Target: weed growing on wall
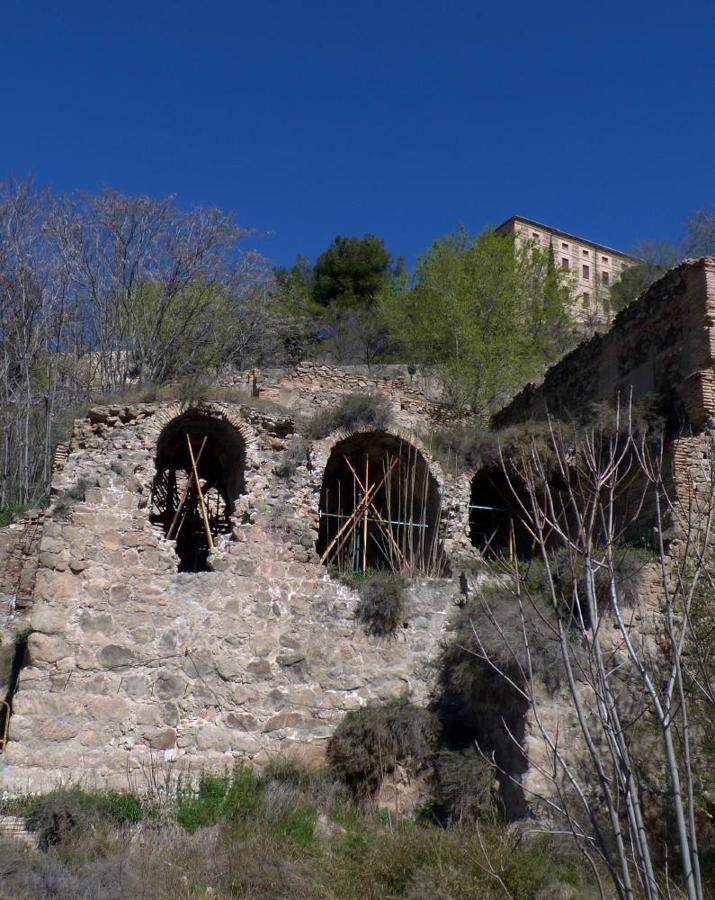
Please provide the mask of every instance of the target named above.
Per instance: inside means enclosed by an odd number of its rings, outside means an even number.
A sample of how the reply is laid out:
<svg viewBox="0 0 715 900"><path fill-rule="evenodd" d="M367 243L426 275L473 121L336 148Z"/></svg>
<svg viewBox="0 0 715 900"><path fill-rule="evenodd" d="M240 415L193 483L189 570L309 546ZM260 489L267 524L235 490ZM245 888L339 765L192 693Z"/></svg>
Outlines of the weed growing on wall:
<svg viewBox="0 0 715 900"><path fill-rule="evenodd" d="M394 414L391 403L386 396L378 394L347 394L336 407L318 411L306 424L306 433L308 437L315 440L323 438L337 430L352 432L365 429L378 430L387 430L394 423Z"/></svg>
<svg viewBox="0 0 715 900"><path fill-rule="evenodd" d="M342 580L358 592L359 598L355 611L355 617L363 626L367 634L379 637L391 637L404 622L406 613L404 578L398 573L386 571L369 571L364 575L357 573L346 573L341 576Z"/></svg>

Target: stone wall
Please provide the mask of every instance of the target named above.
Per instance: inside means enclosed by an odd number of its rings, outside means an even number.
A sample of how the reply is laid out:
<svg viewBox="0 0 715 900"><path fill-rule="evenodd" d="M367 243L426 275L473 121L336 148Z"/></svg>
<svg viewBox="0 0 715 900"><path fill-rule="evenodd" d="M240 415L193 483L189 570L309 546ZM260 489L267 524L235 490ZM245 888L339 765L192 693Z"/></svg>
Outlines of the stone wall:
<svg viewBox="0 0 715 900"><path fill-rule="evenodd" d="M296 438L292 417L232 403L197 404L203 414L235 426L245 442L245 491L235 503L232 533L222 536L210 561L210 572L178 573L174 545L148 517L157 443L162 428L185 409L180 405L144 404L95 408L76 427L53 475L52 502L44 517L26 664L20 673L3 772L3 787L9 791L41 790L64 778L124 786L147 776L152 767L167 760L182 768L222 767L241 757L262 764L273 754L294 750L319 759L336 721L356 706L403 697L425 703L433 682L433 664L458 591L459 560L475 556L467 535L468 479L442 473L410 429L417 416L402 385L391 392L397 423L394 431L422 451L443 498L440 534L454 577L416 580L410 587L404 624L393 638L368 637L355 618L356 594L326 573L315 552L322 473L332 446L346 435L336 434L309 446L292 475L279 477L287 446ZM319 387L316 370L304 367L285 389L307 403ZM341 377L336 392L349 386Z"/></svg>
<svg viewBox="0 0 715 900"><path fill-rule="evenodd" d="M426 376L410 375L405 366L351 366L343 368L312 362L302 362L291 370L258 370L246 373L224 373L221 383L250 391L255 386L259 397L287 406L300 415L312 415L315 411L333 404L346 394L376 393L387 396L399 411L402 424L410 426L444 420L445 410L437 401L438 389Z"/></svg>
<svg viewBox="0 0 715 900"><path fill-rule="evenodd" d="M498 427L543 416L546 410L555 415L580 415L589 404L599 401L615 401L618 396L627 400L632 390L634 401L653 394L673 423L680 422L700 427L715 410L715 258L686 261L669 271L638 299L617 316L610 330L583 343L549 370L542 384L528 386L494 419Z"/></svg>
<svg viewBox="0 0 715 900"><path fill-rule="evenodd" d="M15 643L17 636L29 628L43 518L42 511L36 510L27 513L14 523L0 529L0 700L5 700L10 684L15 656Z"/></svg>

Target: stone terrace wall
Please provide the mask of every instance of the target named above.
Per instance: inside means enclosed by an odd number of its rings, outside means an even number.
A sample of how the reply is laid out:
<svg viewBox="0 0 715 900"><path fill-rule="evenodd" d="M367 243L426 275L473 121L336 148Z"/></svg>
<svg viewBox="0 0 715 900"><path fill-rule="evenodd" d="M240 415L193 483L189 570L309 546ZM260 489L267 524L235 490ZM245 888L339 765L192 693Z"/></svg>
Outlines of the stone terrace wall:
<svg viewBox="0 0 715 900"><path fill-rule="evenodd" d="M427 379L409 375L404 366L383 366L370 369L366 366L335 367L313 362L302 362L292 370L258 370L254 372L226 373L220 381L227 386L251 391L254 378L259 397L279 403L302 415L309 415L319 409L332 405L346 394L378 393L387 396L400 412L400 419L404 425L412 427L419 423L423 425L444 419L445 410L429 396L435 392Z"/></svg>
<svg viewBox="0 0 715 900"><path fill-rule="evenodd" d="M414 583L409 592L405 627L391 640L367 637L354 618L356 594L328 576L315 551L322 469L340 433L310 446L294 474L286 478L276 475L293 437L291 420L246 406L203 404L206 413L237 424L246 441L246 492L237 501L232 535L222 537L208 572L178 573L174 546L148 517L157 441L163 427L183 410L179 405L143 404L93 409L76 427L52 481L53 502L46 514L41 540L26 667L21 670L2 776L7 791L41 790L65 778L123 786L146 777L154 765L168 760L180 767L224 767L240 756L260 763L291 748L320 758L328 735L345 712L367 703L405 697L424 703L434 679L432 664L459 589L457 577ZM451 562L473 553L467 534L469 480L445 475L425 454L443 497L442 541ZM400 435L415 415L395 403ZM67 492L80 483L87 485L83 498L67 503ZM294 380L297 393L313 391L307 373Z"/></svg>
<svg viewBox="0 0 715 900"><path fill-rule="evenodd" d="M541 418L547 409L553 414L580 413L586 405L596 401L614 401L618 395L626 399L632 389L634 401L648 394L655 394L669 411L673 420L701 426L715 409L715 257L684 262L667 273L637 300L617 316L610 330L583 343L549 370L542 384L527 386L495 419L495 424L502 426L532 418Z"/></svg>

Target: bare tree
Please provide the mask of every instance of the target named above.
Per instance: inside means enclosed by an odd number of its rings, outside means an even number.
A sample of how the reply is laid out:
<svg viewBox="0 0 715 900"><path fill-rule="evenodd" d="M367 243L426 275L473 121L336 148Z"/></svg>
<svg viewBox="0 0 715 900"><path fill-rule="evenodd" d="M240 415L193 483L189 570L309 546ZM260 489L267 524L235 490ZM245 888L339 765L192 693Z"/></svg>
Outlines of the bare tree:
<svg viewBox="0 0 715 900"><path fill-rule="evenodd" d="M225 363L265 361L280 343L282 333L274 311L265 301L268 272L265 261L256 251L244 252L239 245L249 234L218 209L181 210L170 197L161 200L106 191L97 196L57 197L28 180L0 185L0 513L39 500L48 485L54 447L79 407L94 396L124 388L127 382L159 383L215 370Z"/></svg>
<svg viewBox="0 0 715 900"><path fill-rule="evenodd" d="M171 197L160 200L142 196L125 196L109 189L96 197L65 198L57 204L61 212L53 223L53 233L58 249L69 268L73 287L86 313L90 338L99 366L99 379L103 390L117 389L131 376L142 382L159 382L220 361L223 353L229 349L235 311L266 272L259 254L239 252L239 243L251 233L235 224L230 216L217 209L181 210Z"/></svg>
<svg viewBox="0 0 715 900"><path fill-rule="evenodd" d="M76 391L71 350L77 334L77 311L69 294L66 268L47 238L46 228L51 208L50 194L27 181L0 185L0 381L1 401L0 424L2 439L0 450L0 507L13 503L21 505L31 501L49 478L52 449L52 425L57 404L70 405L75 398Z"/></svg>
<svg viewBox="0 0 715 900"><path fill-rule="evenodd" d="M516 513L513 527L524 529L531 537L534 560L502 560L501 583L508 584L518 611L518 629L504 627L503 613L485 590L472 623L475 653L527 707L531 731L542 751L530 753L529 763L536 778L521 784L575 839L597 875L604 863L619 897L660 898L677 891L670 869L679 869L681 887L689 900L703 898L696 824L696 778L693 750L701 736L692 732L691 713L695 702L713 703L712 679L693 609L711 575L715 449L710 438L699 472L680 473L677 493L664 446L636 433L629 416L617 412L611 429L568 434L553 425L548 450L533 441L518 460L502 461ZM566 699L583 752L576 753L552 714L539 682L536 646L547 633L560 661ZM620 564L628 540L642 531L647 521L652 545L641 574L658 600L654 605L634 598ZM664 860L649 821L647 802L650 784L662 779L663 815L672 828L676 861ZM643 753L640 743L644 729L658 736ZM525 750L509 726L511 739Z"/></svg>

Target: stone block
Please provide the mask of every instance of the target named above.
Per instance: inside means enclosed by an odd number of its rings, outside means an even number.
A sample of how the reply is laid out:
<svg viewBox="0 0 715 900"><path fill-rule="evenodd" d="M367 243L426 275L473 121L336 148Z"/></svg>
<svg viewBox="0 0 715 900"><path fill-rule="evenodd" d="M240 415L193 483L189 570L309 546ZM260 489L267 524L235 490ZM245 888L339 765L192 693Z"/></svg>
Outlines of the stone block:
<svg viewBox="0 0 715 900"><path fill-rule="evenodd" d="M135 655L129 648L114 644L108 644L99 651L98 656L99 660L103 666L109 669L124 667L132 665L135 661Z"/></svg>
<svg viewBox="0 0 715 900"><path fill-rule="evenodd" d="M263 726L262 731L266 733L274 732L280 729L291 727L296 727L300 725L304 722L304 718L302 714L295 712L280 712L269 719Z"/></svg>
<svg viewBox="0 0 715 900"><path fill-rule="evenodd" d="M64 716L61 718L46 718L41 724L39 730L39 734L42 739L48 741L66 741L76 736L80 731L82 724L77 717Z"/></svg>
<svg viewBox="0 0 715 900"><path fill-rule="evenodd" d="M29 636L27 650L29 658L34 666L40 666L44 664L56 663L58 660L71 655L72 651L66 642L61 638L54 636L49 636L39 633L34 633Z"/></svg>
<svg viewBox="0 0 715 900"><path fill-rule="evenodd" d="M219 656L216 660L216 668L220 677L226 681L233 680L240 677L245 674L246 668L245 660L237 654Z"/></svg>
<svg viewBox="0 0 715 900"><path fill-rule="evenodd" d="M33 611L31 618L31 626L34 631L49 635L57 634L65 630L67 622L67 610L43 604L37 606Z"/></svg>
<svg viewBox="0 0 715 900"><path fill-rule="evenodd" d="M226 724L231 728L235 728L244 731L254 731L257 727L257 721L253 716L246 714L239 714L229 713L226 717Z"/></svg>
<svg viewBox="0 0 715 900"><path fill-rule="evenodd" d="M142 734L149 747L154 750L165 750L176 746L177 735L176 730L172 728L164 728L162 729L147 729Z"/></svg>
<svg viewBox="0 0 715 900"><path fill-rule="evenodd" d="M186 681L182 676L169 670L163 670L158 676L154 685L154 691L159 698L164 700L182 697L186 691Z"/></svg>
<svg viewBox="0 0 715 900"><path fill-rule="evenodd" d="M83 609L79 617L79 624L82 631L91 634L100 633L109 636L114 630L114 622L112 616L106 613L100 613L94 614L85 609Z"/></svg>
<svg viewBox="0 0 715 900"><path fill-rule="evenodd" d="M77 577L68 572L45 571L38 572L35 589L39 598L51 602L66 601L76 597L80 589Z"/></svg>

